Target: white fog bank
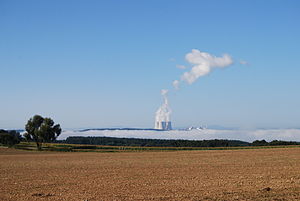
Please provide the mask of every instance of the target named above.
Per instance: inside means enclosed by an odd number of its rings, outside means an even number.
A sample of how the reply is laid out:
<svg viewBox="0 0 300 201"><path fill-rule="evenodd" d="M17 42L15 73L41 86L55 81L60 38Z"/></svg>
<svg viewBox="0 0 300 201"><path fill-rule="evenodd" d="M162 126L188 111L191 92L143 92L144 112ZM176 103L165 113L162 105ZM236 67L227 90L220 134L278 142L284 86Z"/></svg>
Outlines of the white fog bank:
<svg viewBox="0 0 300 201"><path fill-rule="evenodd" d="M109 137L132 138L157 139L174 139L197 140L222 139L239 140L251 142L255 140L260 140L264 139L267 141L277 140L292 141L300 141L300 129L269 129L247 130L224 130L206 129L201 130L192 130L188 131L182 130L160 131L142 130L100 130L76 131L66 130L62 132L58 139L61 140L65 139L70 136L98 136Z"/></svg>

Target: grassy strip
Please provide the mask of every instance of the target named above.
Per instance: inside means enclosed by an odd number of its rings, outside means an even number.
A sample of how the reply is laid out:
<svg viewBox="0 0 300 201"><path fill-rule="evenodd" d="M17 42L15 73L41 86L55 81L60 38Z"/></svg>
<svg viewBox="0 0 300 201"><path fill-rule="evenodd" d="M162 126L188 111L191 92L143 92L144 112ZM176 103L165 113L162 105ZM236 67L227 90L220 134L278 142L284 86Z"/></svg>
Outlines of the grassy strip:
<svg viewBox="0 0 300 201"><path fill-rule="evenodd" d="M195 150L228 150L251 149L262 149L279 148L283 148L300 147L300 145L296 145L274 146L250 146L228 147L141 147L119 146L113 146L91 145L68 144L54 143L44 143L43 146L43 151L47 151L68 152L128 152L151 151L172 151ZM35 151L37 146L33 143L22 142L19 144L15 145L15 148L25 150Z"/></svg>

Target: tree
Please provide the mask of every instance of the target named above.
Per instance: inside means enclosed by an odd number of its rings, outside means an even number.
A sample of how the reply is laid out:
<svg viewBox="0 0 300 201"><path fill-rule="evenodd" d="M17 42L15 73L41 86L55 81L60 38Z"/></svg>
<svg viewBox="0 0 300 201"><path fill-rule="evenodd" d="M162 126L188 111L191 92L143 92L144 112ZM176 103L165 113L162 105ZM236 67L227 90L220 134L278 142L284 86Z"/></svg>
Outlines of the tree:
<svg viewBox="0 0 300 201"><path fill-rule="evenodd" d="M61 133L61 128L59 124L54 125L54 121L50 118L43 118L43 117L39 115L35 115L34 117L30 118L25 126L26 133L24 135L25 138L30 141L34 141L37 145L37 149L40 150L42 149L42 143L45 142L50 142L56 140L56 139Z"/></svg>
<svg viewBox="0 0 300 201"><path fill-rule="evenodd" d="M252 142L252 146L268 146L269 144L267 141L263 140L256 140Z"/></svg>
<svg viewBox="0 0 300 201"><path fill-rule="evenodd" d="M22 138L19 132L18 132L14 130L8 131L4 130L0 130L0 144L2 144L6 146L11 147L16 144L20 143L20 142Z"/></svg>

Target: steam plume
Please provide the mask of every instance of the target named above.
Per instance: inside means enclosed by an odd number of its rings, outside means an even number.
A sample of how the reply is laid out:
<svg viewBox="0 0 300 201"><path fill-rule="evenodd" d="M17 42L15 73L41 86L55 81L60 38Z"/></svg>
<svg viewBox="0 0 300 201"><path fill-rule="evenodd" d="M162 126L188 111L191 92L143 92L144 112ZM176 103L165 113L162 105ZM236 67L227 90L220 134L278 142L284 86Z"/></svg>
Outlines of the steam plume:
<svg viewBox="0 0 300 201"><path fill-rule="evenodd" d="M161 94L163 97L164 101L163 103L156 112L156 118L155 116L156 122L169 122L170 120L171 109L170 108L168 104L168 100L167 96L168 90L163 89L162 91L161 89Z"/></svg>
<svg viewBox="0 0 300 201"><path fill-rule="evenodd" d="M178 80L174 80L172 84L173 84L174 87L177 91L179 88L179 84L180 84Z"/></svg>
<svg viewBox="0 0 300 201"><path fill-rule="evenodd" d="M177 90L181 81L184 81L190 84L194 83L198 78L204 76L208 74L215 68L223 68L232 64L233 62L232 58L227 54L225 54L221 57L217 57L208 53L199 51L200 50L194 49L190 53L186 54L185 59L192 65L192 69L188 72L186 72L182 75L180 80L177 80L173 81L173 85Z"/></svg>

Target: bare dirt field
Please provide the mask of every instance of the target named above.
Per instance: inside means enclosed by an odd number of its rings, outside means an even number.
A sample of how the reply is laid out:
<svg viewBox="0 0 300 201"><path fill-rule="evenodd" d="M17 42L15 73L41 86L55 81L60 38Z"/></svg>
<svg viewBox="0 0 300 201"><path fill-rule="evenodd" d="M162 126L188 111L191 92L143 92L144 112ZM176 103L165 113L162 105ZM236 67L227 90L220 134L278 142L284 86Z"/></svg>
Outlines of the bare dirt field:
<svg viewBox="0 0 300 201"><path fill-rule="evenodd" d="M112 153L70 153L48 152L37 152L0 148L0 201L62 200L90 201L103 200L290 200L300 200L300 148L282 148L270 149L198 151L150 152Z"/></svg>

